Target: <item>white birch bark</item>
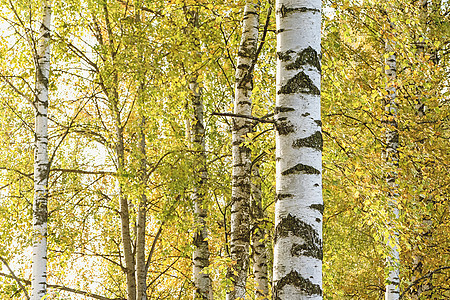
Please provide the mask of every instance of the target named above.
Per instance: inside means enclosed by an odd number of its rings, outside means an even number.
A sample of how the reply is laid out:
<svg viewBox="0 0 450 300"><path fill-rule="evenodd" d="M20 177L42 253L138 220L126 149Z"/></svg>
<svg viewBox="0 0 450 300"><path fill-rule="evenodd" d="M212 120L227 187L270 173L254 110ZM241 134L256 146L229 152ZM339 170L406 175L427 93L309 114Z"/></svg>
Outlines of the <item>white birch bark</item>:
<svg viewBox="0 0 450 300"><path fill-rule="evenodd" d="M388 67L385 72L387 80L386 90L387 94L385 102L386 124L386 145L384 151L384 155L387 165L390 170L386 177L386 180L389 186L389 198L388 209L393 212L395 218L397 219L399 215L397 200L398 196L398 186L396 182L397 176L397 170L399 163L399 156L398 151L399 137L397 129L397 123L396 82L396 57L393 53L393 48L388 39L385 47L386 53L391 54L386 58L385 63ZM398 234L396 231L394 235L389 237L388 246L390 254L387 258L388 274L386 282L385 300L399 300L399 263L400 261L398 247ZM391 222L388 226L392 227Z"/></svg>
<svg viewBox="0 0 450 300"><path fill-rule="evenodd" d="M229 300L240 299L245 299L247 275L249 266L250 222L251 167L251 150L243 144L247 134L251 132L252 128L252 124L250 120L245 118L234 118L232 132L232 174L231 239L230 243L231 253L231 257L234 263L229 273L233 286L230 290L227 296ZM259 1L247 1L244 11L242 34L238 54L235 83L234 113L240 115L247 116L251 116L251 94L253 86L252 78L253 76L251 67L255 61L255 57L257 50L257 46L259 26Z"/></svg>
<svg viewBox="0 0 450 300"><path fill-rule="evenodd" d="M136 279L137 291L136 300L147 300L146 289L146 272L145 249L146 241L145 237L146 233L147 200L145 191L142 191L138 209L136 243ZM140 174L141 178L141 186L143 190L146 185L147 170L146 159L146 151L145 149L146 145L145 134L143 128L145 128L145 117L142 116L141 127L140 131L141 139L140 144L141 166Z"/></svg>
<svg viewBox="0 0 450 300"><path fill-rule="evenodd" d="M204 120L203 122L204 110L201 92L201 88L198 82L198 74L194 74L191 78L189 83L190 99L193 109L193 118L192 122L187 121L186 126L190 126L187 136L191 138L192 146L197 153L194 159L194 168L195 184L192 197L194 204L194 231L193 242L194 246L193 257L193 265L194 299L208 300L212 298L212 286L208 271L206 270L209 265L209 255L208 234L206 220L208 212L205 206L206 183L208 175L207 170L205 135ZM194 9L189 9L185 12L190 25L193 29L199 26L199 19L198 11ZM199 46L199 41L194 37L194 49L196 58L200 58Z"/></svg>
<svg viewBox="0 0 450 300"><path fill-rule="evenodd" d="M141 189L140 198L137 215L136 228L136 272L136 300L147 300L147 296L146 275L147 275L145 250L146 246L146 229L147 207L147 197L145 191L146 189L147 177L146 142L144 127L146 126L146 119L144 113L145 100L143 98L144 82L143 78L140 78L144 72L143 70L138 70L139 74L139 80L140 84L137 93L139 101L139 112L141 116L140 137L140 183ZM136 23L139 27L141 23L141 0L135 0L134 3ZM139 41L136 41L136 50L139 54ZM141 63L143 62L143 58L140 53L139 58Z"/></svg>
<svg viewBox="0 0 450 300"><path fill-rule="evenodd" d="M36 61L36 94L34 103L35 109L35 137L34 182L33 221L32 271L32 285L31 300L40 300L45 296L47 287L47 212L48 190L49 163L48 156L48 120L47 116L48 110L48 90L50 63L50 37L51 7L49 1L42 1L43 13L43 18L40 28Z"/></svg>
<svg viewBox="0 0 450 300"><path fill-rule="evenodd" d="M268 285L267 266L267 256L266 247L264 242L265 236L265 230L263 226L260 226L261 221L264 217L262 206L262 197L261 182L262 180L259 171L259 164L253 164L252 169L252 177L253 179L251 184L252 188L251 195L252 199L251 203L252 229L253 229L252 236L253 264L253 271L255 279L255 299L260 300L268 300L269 289Z"/></svg>
<svg viewBox="0 0 450 300"><path fill-rule="evenodd" d="M196 183L193 194L195 225L195 229L193 241L194 245L193 260L193 275L195 287L194 295L194 299L199 299L206 300L212 298L212 291L210 278L208 272L204 269L209 266L209 260L208 235L206 223L207 213L204 202L205 194L205 184L207 180L206 157L205 132L203 118L203 103L201 99L201 94L199 85L195 76L190 82L189 87L191 91L191 98L194 111L194 119L192 123L192 139L193 147L199 152L195 160L195 169Z"/></svg>
<svg viewBox="0 0 450 300"><path fill-rule="evenodd" d="M276 186L277 198L275 210L274 260L273 275L273 300L322 299L322 216L323 210L322 187L322 165L321 161L322 143L320 108L321 52L321 0L276 0L277 41L277 56L276 135Z"/></svg>

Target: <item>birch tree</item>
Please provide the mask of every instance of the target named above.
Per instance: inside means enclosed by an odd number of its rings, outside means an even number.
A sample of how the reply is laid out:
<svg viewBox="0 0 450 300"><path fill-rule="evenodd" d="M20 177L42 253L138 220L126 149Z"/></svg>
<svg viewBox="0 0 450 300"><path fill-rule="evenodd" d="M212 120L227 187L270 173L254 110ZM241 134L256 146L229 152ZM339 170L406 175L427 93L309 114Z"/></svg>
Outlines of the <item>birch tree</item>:
<svg viewBox="0 0 450 300"><path fill-rule="evenodd" d="M392 212L395 219L398 219L399 214L397 197L398 198L397 169L399 165L399 152L398 154L399 138L397 121L396 84L396 56L393 48L392 41L389 37L386 39L385 52L386 50L385 69L385 73L387 78L386 89L385 107L386 119L386 132L385 147L383 155L388 167L389 171L386 176L386 180L389 187L388 204L388 212ZM385 296L385 300L395 300L399 299L399 266L398 233L394 233L394 235L390 236L387 244L390 254L387 259L388 273ZM393 227L391 219L388 223L390 227ZM390 27L392 30L392 23Z"/></svg>
<svg viewBox="0 0 450 300"><path fill-rule="evenodd" d="M35 112L35 136L34 181L33 221L32 276L32 285L31 300L40 300L46 295L47 287L47 213L48 191L49 162L48 155L48 106L49 96L48 91L50 64L50 39L51 7L49 1L42 1L43 14L38 39L38 45L35 59L36 67L36 88L34 104Z"/></svg>
<svg viewBox="0 0 450 300"><path fill-rule="evenodd" d="M265 230L263 226L260 226L264 216L262 205L262 179L260 173L260 167L258 162L254 162L252 166L252 179L251 188L252 186L251 196L252 238L253 264L253 271L255 278L255 295L256 299L268 300L269 291L267 269L267 253L264 240L265 238Z"/></svg>
<svg viewBox="0 0 450 300"><path fill-rule="evenodd" d="M273 299L322 299L322 215L323 211L322 190L322 168L321 161L322 143L320 105L320 84L321 66L320 62L321 22L321 0L305 1L277 0L276 5L277 43L277 84L276 107L276 187L277 199L275 207L275 221L273 283Z"/></svg>
<svg viewBox="0 0 450 300"><path fill-rule="evenodd" d="M194 249L193 254L193 270L194 292L194 299L212 299L212 292L211 281L207 269L209 262L208 233L206 224L206 220L208 212L206 208L205 198L206 192L207 170L204 115L204 108L202 98L201 88L198 79L198 71L196 70L190 75L189 84L189 98L193 111L192 122L188 122L190 125L188 136L191 140L192 146L196 153L194 156L194 187L192 196L194 203L194 227L195 225L193 240ZM189 39L192 39L193 56L198 59L200 55L200 41L195 36L195 30L199 30L199 13L198 8L187 8L185 12L188 23L188 29Z"/></svg>
<svg viewBox="0 0 450 300"><path fill-rule="evenodd" d="M244 116L251 116L251 111L252 105L251 94L253 86L253 65L256 59L259 25L259 1L247 1L244 10L241 41L239 46L235 81L234 113L245 118L233 118L232 138L232 171L231 240L230 244L231 252L231 257L234 263L230 274L232 280L233 286L229 293L229 300L245 299L247 275L249 264L250 228L250 218L251 170L251 149L244 144L246 135L252 131L252 122Z"/></svg>

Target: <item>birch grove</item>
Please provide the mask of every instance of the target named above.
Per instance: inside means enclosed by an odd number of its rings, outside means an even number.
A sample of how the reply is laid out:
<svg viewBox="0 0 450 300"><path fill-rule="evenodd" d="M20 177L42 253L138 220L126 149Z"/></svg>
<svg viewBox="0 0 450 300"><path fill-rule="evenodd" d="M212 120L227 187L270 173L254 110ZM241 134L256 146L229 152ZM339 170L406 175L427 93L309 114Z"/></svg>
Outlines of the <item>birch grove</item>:
<svg viewBox="0 0 450 300"><path fill-rule="evenodd" d="M35 100L33 104L35 109L35 143L34 166L34 190L33 213L33 244L32 267L32 283L31 300L39 300L46 296L47 288L47 233L48 179L49 175L48 140L48 122L49 88L50 56L50 41L51 9L50 2L43 0L42 5L43 11L42 22L40 25L37 50L35 58L36 68L36 85Z"/></svg>
<svg viewBox="0 0 450 300"><path fill-rule="evenodd" d="M440 1L320 0L153 0L52 1L0 0L0 257L0 299L72 299L129 300L174 299L336 300L347 299L369 300L450 299L450 231L448 162L450 158L450 76L450 3Z"/></svg>
<svg viewBox="0 0 450 300"><path fill-rule="evenodd" d="M273 298L279 300L286 299L322 299L322 217L323 211L322 188L322 163L321 159L322 143L320 101L320 79L321 75L320 54L321 1L288 1L278 0L276 4L277 40L277 70L276 121L276 190L274 247L273 278Z"/></svg>

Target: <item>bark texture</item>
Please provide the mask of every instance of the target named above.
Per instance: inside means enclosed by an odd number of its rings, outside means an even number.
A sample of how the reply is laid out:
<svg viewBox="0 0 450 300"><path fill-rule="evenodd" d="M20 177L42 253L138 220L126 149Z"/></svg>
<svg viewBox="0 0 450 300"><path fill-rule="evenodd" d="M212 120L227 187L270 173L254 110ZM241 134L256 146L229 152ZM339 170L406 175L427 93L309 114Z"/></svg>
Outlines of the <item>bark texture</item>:
<svg viewBox="0 0 450 300"><path fill-rule="evenodd" d="M190 94L190 99L193 109L193 118L192 122L187 122L186 126L191 125L189 137L191 138L192 145L196 153L194 160L194 175L196 179L192 197L194 204L194 227L195 225L193 240L194 247L193 256L194 299L199 299L203 300L212 299L212 289L211 282L207 268L209 265L209 256L208 233L206 224L206 220L208 212L205 206L205 200L207 175L206 156L205 131L203 118L204 114L204 109L201 94L201 88L198 82L198 75L194 74L191 79L189 84ZM199 17L197 9L187 9L186 14L190 27L188 31L194 31L192 29L199 26ZM199 58L199 42L194 36L194 49L196 57Z"/></svg>
<svg viewBox="0 0 450 300"><path fill-rule="evenodd" d="M277 36L277 87L276 110L276 187L277 197L275 212L274 256L273 279L273 300L322 299L322 217L323 211L322 188L322 165L321 161L322 143L320 108L321 50L320 46L321 24L321 0L306 1L278 0L276 4Z"/></svg>
<svg viewBox="0 0 450 300"><path fill-rule="evenodd" d="M146 278L147 274L145 250L146 246L146 229L147 207L147 201L146 190L148 174L147 173L146 146L146 139L145 134L146 120L144 111L145 101L143 93L145 87L144 78L141 78L145 71L140 69L139 80L140 84L137 93L139 104L139 111L141 119L141 124L139 133L140 137L139 153L140 155L140 170L139 174L140 184L140 198L137 215L136 234L136 288L136 300L147 300L147 291ZM134 6L135 8L135 18L137 26L141 25L141 0L135 0ZM139 54L139 42L136 40L136 50ZM141 53L139 56L140 62L143 63L144 59Z"/></svg>
<svg viewBox="0 0 450 300"><path fill-rule="evenodd" d="M146 241L145 237L146 233L147 200L145 190L147 174L146 153L146 143L144 130L145 126L145 117L142 116L141 122L140 139L141 170L140 171L142 191L138 209L137 224L136 247L136 277L137 293L136 300L147 300L146 289L146 272L145 249Z"/></svg>
<svg viewBox="0 0 450 300"><path fill-rule="evenodd" d="M393 54L387 57L385 63L387 67L385 73L387 77L387 82L386 89L387 95L385 101L386 124L387 128L386 133L386 146L384 150L384 159L386 160L387 166L390 170L386 176L386 180L389 186L388 209L393 212L395 218L398 219L399 213L397 206L398 192L398 186L396 182L397 176L397 170L399 163L399 156L398 152L399 138L397 122L396 83L396 56ZM395 300L399 299L399 260L400 262L398 247L398 233L396 232L390 237L390 241L387 245L391 254L387 257L388 275L385 294L385 300ZM393 53L393 48L388 39L385 48L387 53Z"/></svg>
<svg viewBox="0 0 450 300"><path fill-rule="evenodd" d="M250 224L251 165L251 150L243 144L245 141L246 135L252 131L252 124L250 120L245 118L234 118L232 132L232 172L231 239L230 243L231 253L231 257L234 263L232 268L229 273L233 285L228 294L228 299L232 300L241 298L245 300L247 275L249 266ZM259 1L247 1L244 11L242 34L238 54L235 83L234 113L240 115L251 116L251 94L253 86L252 77L253 77L252 66L255 61L255 57L257 49L259 22Z"/></svg>
<svg viewBox="0 0 450 300"><path fill-rule="evenodd" d="M252 189L251 193L252 197L251 205L252 227L252 239L253 261L253 271L255 279L255 299L260 300L268 300L269 286L268 288L267 265L267 254L264 240L265 238L265 230L261 223L264 217L262 206L262 196L261 183L262 181L259 170L259 165L255 164L252 167Z"/></svg>
<svg viewBox="0 0 450 300"><path fill-rule="evenodd" d="M35 111L35 137L34 170L34 190L33 213L33 235L32 258L32 285L31 300L40 300L45 296L47 288L47 215L48 189L49 164L48 153L48 119L47 115L48 111L48 90L50 63L50 35L51 13L51 7L49 1L43 1L43 18L40 28L38 40L38 47L35 59L36 63L36 94L34 103Z"/></svg>
<svg viewBox="0 0 450 300"><path fill-rule="evenodd" d="M189 86L191 93L191 98L194 111L194 119L192 123L192 142L194 147L198 152L195 162L195 169L196 183L193 194L194 205L195 231L193 240L194 244L193 261L193 273L195 288L195 292L194 299L212 299L212 292L211 283L208 272L204 269L209 266L209 260L208 235L206 223L207 213L204 202L205 198L205 184L207 179L206 158L205 133L203 118L203 104L201 98L200 88L196 79L193 79Z"/></svg>

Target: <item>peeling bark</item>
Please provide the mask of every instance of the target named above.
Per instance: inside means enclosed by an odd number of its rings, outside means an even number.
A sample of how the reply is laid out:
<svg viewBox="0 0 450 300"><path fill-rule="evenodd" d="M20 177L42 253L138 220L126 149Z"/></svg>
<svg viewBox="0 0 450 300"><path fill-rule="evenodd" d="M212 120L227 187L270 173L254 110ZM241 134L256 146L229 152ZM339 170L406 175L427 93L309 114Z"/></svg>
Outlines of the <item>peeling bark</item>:
<svg viewBox="0 0 450 300"><path fill-rule="evenodd" d="M47 217L49 164L48 153L48 103L49 99L48 94L48 88L50 65L50 35L51 13L51 7L49 1L43 1L43 17L39 32L38 43L38 47L35 59L36 63L36 94L34 102L35 112L35 142L34 165L34 190L33 213L32 276L32 283L31 300L40 300L46 295L47 287Z"/></svg>
<svg viewBox="0 0 450 300"><path fill-rule="evenodd" d="M277 197L275 212L274 258L273 279L273 299L280 300L307 299L322 299L322 217L323 211L322 188L322 166L321 161L322 143L320 108L320 49L321 0L299 1L277 0L276 5L277 33L277 62L276 137L276 187Z"/></svg>
<svg viewBox="0 0 450 300"><path fill-rule="evenodd" d="M234 263L228 275L232 282L233 286L228 293L227 298L231 300L238 299L245 299L246 293L246 284L249 265L250 227L250 222L249 218L250 212L251 174L251 152L249 148L243 144L247 134L251 132L252 128L252 122L246 118L233 118L232 139L232 171L231 240L230 244L231 252L231 257ZM246 116L251 116L251 94L253 87L253 69L251 66L255 63L256 59L259 24L259 1L247 1L244 9L244 13L241 40L238 52L235 88L234 111L235 114Z"/></svg>

